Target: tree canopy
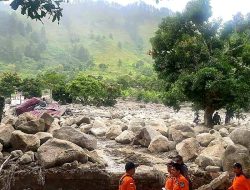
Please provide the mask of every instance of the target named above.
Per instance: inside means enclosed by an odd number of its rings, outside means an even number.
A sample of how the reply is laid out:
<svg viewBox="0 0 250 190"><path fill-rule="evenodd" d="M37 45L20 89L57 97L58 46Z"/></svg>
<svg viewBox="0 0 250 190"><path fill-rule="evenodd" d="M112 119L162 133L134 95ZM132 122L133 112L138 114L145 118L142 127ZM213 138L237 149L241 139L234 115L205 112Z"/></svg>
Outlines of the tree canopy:
<svg viewBox="0 0 250 190"><path fill-rule="evenodd" d="M250 23L250 17L238 14L229 22L222 24L220 20L216 20L210 21L211 11L210 0L192 0L187 5L184 13L178 13L174 16L165 18L160 25L158 30L155 35L151 40L152 48L152 55L155 62L154 67L157 72L159 77L165 80L167 84L167 88L164 96L165 104L172 106L177 109L180 109L180 104L186 101L191 101L196 108L205 110L204 120L206 125L212 125L212 115L214 111L223 108L238 111L249 109L250 101Z"/></svg>
<svg viewBox="0 0 250 190"><path fill-rule="evenodd" d="M10 5L13 10L17 10L20 6L21 12L21 14L26 15L32 19L43 21L41 20L47 16L49 16L49 18L52 18L52 22L56 21L57 20L59 22L62 16L62 10L61 6L60 6L63 1L63 0L18 0L13 0L11 4Z"/></svg>

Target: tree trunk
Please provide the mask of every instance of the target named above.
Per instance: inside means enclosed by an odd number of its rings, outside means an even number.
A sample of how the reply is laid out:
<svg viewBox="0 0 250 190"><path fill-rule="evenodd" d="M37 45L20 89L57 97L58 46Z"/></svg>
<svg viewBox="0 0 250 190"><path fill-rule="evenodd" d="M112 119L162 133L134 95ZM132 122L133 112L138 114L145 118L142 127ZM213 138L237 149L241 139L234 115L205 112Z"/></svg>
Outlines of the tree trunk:
<svg viewBox="0 0 250 190"><path fill-rule="evenodd" d="M5 106L5 98L2 96L0 96L0 122L1 122L4 108Z"/></svg>
<svg viewBox="0 0 250 190"><path fill-rule="evenodd" d="M215 110L213 107L209 106L208 106L205 108L204 119L205 126L210 127L214 126L213 125L212 117Z"/></svg>

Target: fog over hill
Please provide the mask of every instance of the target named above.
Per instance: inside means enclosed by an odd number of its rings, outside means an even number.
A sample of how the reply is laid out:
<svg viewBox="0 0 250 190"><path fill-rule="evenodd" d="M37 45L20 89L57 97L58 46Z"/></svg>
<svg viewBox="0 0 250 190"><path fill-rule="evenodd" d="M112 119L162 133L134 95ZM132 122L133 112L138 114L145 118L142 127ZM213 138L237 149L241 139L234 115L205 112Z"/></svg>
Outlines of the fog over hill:
<svg viewBox="0 0 250 190"><path fill-rule="evenodd" d="M32 21L21 15L20 10L13 13L8 5L0 3L0 67L1 71L13 71L21 73L24 75L34 75L40 72L48 70L55 70L60 72L69 73L84 71L90 74L99 75L104 75L110 77L122 74L140 74L149 75L153 74L151 57L147 55L150 45L149 41L161 20L172 12L165 8L157 9L142 2L123 6L117 4L100 1L74 1L70 3L64 4L63 17L59 25L43 19L44 24L38 21Z"/></svg>

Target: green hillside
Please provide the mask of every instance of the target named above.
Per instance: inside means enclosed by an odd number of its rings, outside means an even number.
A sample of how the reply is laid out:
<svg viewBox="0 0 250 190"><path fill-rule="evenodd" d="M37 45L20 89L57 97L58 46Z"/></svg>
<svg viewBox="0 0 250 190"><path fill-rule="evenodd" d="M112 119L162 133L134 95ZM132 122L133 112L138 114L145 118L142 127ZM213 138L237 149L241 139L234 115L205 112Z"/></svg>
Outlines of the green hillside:
<svg viewBox="0 0 250 190"><path fill-rule="evenodd" d="M137 74L152 75L152 59L146 54L150 47L149 39L156 29L162 18L170 14L170 10L164 9L159 10L142 3L130 5L125 7L115 4L110 4L100 1L95 2L89 1L83 1L78 3L64 4L63 17L59 25L45 20L44 23L32 21L21 15L19 11L13 13L7 5L0 4L0 71L12 71L20 73L23 75L35 75L41 72L49 70L53 70L69 74L73 74L82 71L94 75L102 75L108 77L112 77L129 74L130 75Z"/></svg>

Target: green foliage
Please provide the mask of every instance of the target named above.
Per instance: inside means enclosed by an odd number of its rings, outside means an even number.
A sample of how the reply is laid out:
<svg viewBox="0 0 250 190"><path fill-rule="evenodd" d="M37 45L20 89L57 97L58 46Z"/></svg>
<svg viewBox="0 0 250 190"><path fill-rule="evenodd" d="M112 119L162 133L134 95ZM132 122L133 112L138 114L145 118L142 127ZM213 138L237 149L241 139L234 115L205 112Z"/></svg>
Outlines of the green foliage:
<svg viewBox="0 0 250 190"><path fill-rule="evenodd" d="M211 8L208 0L193 0L187 4L185 12L180 13L173 17L168 17L164 19L155 35L151 40L153 48L153 58L155 62L154 66L158 76L166 81L167 87L164 97L164 103L177 109L178 110L181 103L185 101L193 101L194 107L205 110L205 124L210 125L213 112L217 109L223 108L236 110L249 108L250 102L250 71L248 55L249 55L250 33L249 20L243 16L239 16L225 25L221 25L220 21L215 21L209 22L208 19L211 15Z"/></svg>
<svg viewBox="0 0 250 190"><path fill-rule="evenodd" d="M10 5L12 9L16 10L20 7L19 6L21 7L21 14L26 15L32 19L38 20L42 21L43 18L47 16L51 16L52 18L52 22L55 22L53 21L57 20L59 24L59 22L62 16L62 9L60 6L60 5L62 1L50 0L33 0L35 1L29 0L25 1L19 0L13 0Z"/></svg>
<svg viewBox="0 0 250 190"><path fill-rule="evenodd" d="M56 88L61 85L65 85L66 81L66 76L64 74L58 73L54 71L48 71L44 73L37 76L37 77L41 82L43 84L43 88L51 89L52 91Z"/></svg>
<svg viewBox="0 0 250 190"><path fill-rule="evenodd" d="M42 86L41 81L37 80L39 79L33 78L25 78L21 83L19 89L22 93L25 98L40 97L42 96Z"/></svg>
<svg viewBox="0 0 250 190"><path fill-rule="evenodd" d="M100 81L91 76L86 76L82 74L79 74L75 79L69 82L67 86L67 90L71 95L74 100L80 100L81 103L86 105L87 104L100 106L101 105L113 105L115 104L115 100L119 95L119 89L114 86L111 86Z"/></svg>
<svg viewBox="0 0 250 190"><path fill-rule="evenodd" d="M65 84L64 82L64 84L62 83L59 84L55 86L57 87L53 88L52 95L53 99L60 102L60 103L64 104L68 103L72 103L72 99L71 95L67 90Z"/></svg>
<svg viewBox="0 0 250 190"><path fill-rule="evenodd" d="M20 85L21 81L21 78L16 74L18 73L2 73L0 76L0 96L9 97L15 92Z"/></svg>

